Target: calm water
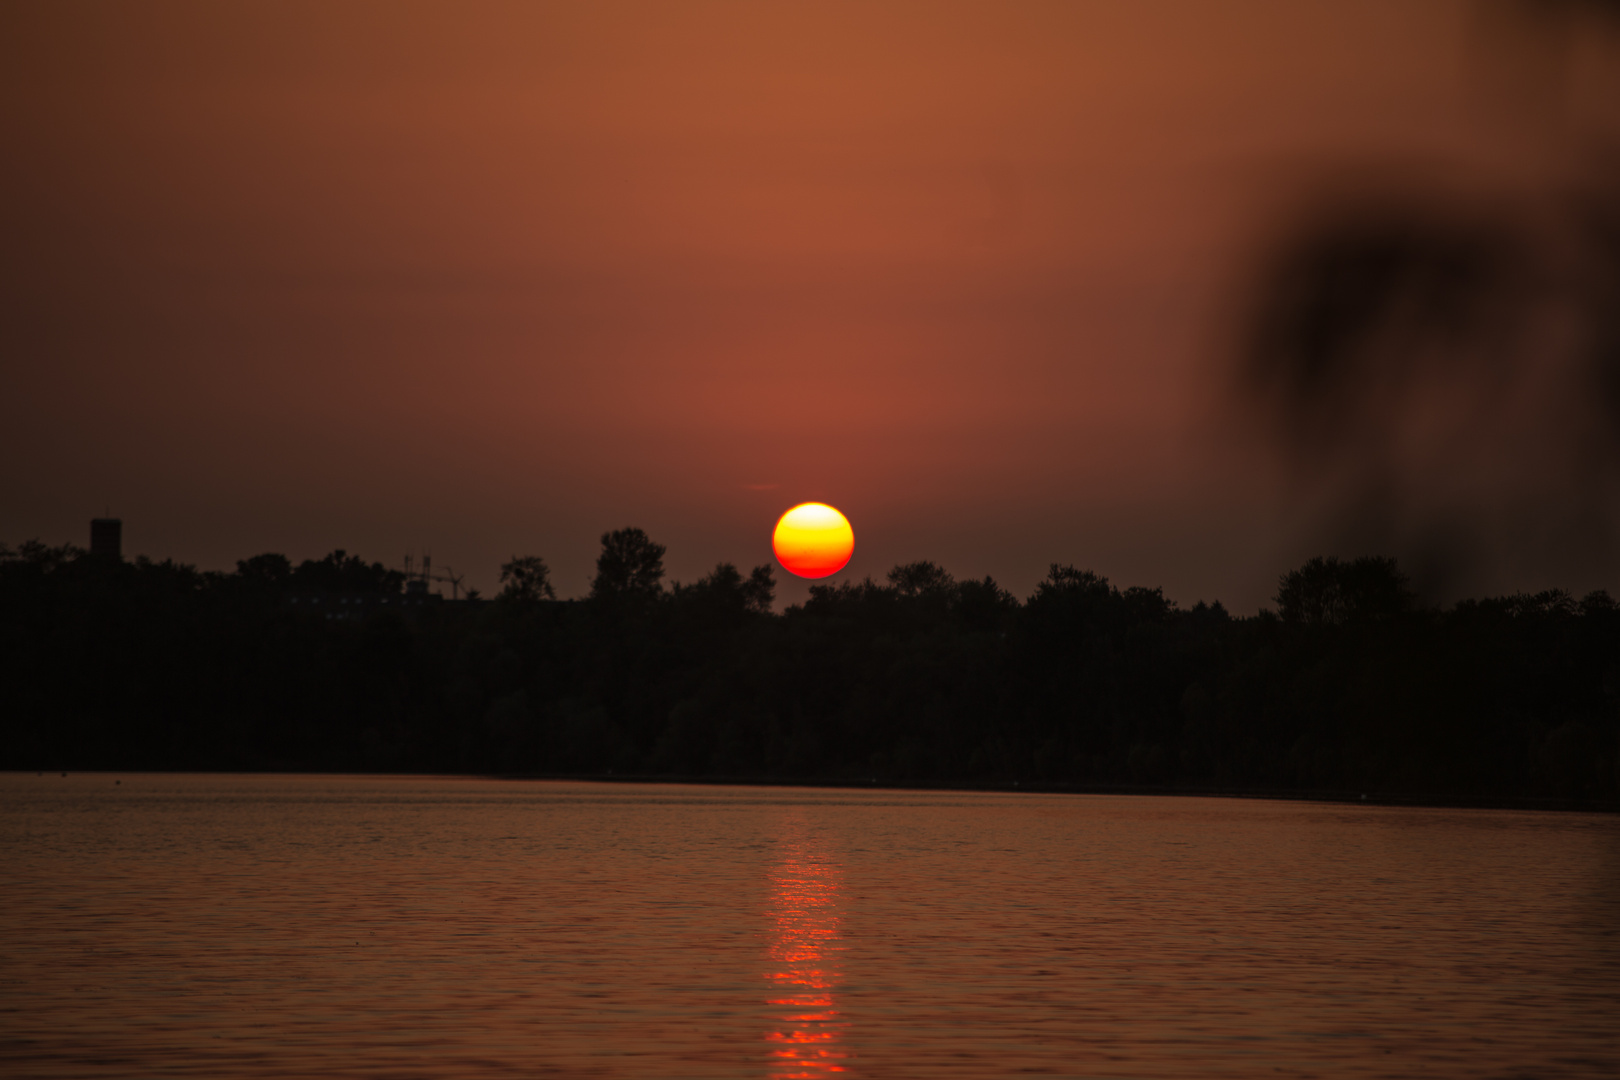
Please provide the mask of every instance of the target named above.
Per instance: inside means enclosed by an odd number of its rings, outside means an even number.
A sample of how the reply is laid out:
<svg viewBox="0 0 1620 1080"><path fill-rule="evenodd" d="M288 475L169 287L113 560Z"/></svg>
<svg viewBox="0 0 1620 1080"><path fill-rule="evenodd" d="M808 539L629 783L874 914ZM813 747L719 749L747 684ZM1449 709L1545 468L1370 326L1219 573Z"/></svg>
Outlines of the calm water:
<svg viewBox="0 0 1620 1080"><path fill-rule="evenodd" d="M1597 816L1128 797L874 793L396 778L53 775L0 776L0 1072L7 1076L642 1077L1359 1076L1620 1077L1620 819Z"/></svg>

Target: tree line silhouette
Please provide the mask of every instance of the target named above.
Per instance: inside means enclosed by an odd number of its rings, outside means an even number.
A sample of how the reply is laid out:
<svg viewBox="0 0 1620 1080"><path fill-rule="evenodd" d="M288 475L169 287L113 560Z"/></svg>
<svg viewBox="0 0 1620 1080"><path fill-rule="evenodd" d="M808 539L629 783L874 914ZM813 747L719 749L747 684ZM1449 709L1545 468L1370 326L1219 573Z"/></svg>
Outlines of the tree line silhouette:
<svg viewBox="0 0 1620 1080"><path fill-rule="evenodd" d="M606 533L589 597L557 602L544 560L529 555L504 564L494 600L406 609L367 605L361 617L336 619L290 597L401 594L406 575L341 551L296 565L274 553L243 560L227 575L166 561L110 559L32 541L0 553L0 766L8 769L179 769L412 771L1310 793L1613 805L1620 801L1620 607L1602 591L1578 600L1561 591L1464 602L1443 610L1420 605L1393 559L1316 559L1280 578L1275 610L1234 618L1219 603L1180 608L1155 588L1119 588L1093 572L1058 564L1023 602L988 578L960 581L931 561L896 566L884 579L815 586L804 603L773 613L774 570L721 564L696 583L666 583L662 547L637 528Z"/></svg>

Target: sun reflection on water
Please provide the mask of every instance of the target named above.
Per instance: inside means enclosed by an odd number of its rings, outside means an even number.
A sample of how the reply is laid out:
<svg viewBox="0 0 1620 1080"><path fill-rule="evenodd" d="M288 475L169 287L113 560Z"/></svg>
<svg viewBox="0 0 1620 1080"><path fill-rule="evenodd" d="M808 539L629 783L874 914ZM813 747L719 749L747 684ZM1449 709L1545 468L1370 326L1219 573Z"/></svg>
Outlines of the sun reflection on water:
<svg viewBox="0 0 1620 1080"><path fill-rule="evenodd" d="M837 956L841 950L839 903L841 886L838 871L825 842L792 832L782 840L780 858L771 872L771 930L768 1004L772 1007L773 1028L764 1036L770 1047L770 1077L774 1080L802 1080L848 1072L842 1038L847 1023L840 1019L834 992L839 980Z"/></svg>

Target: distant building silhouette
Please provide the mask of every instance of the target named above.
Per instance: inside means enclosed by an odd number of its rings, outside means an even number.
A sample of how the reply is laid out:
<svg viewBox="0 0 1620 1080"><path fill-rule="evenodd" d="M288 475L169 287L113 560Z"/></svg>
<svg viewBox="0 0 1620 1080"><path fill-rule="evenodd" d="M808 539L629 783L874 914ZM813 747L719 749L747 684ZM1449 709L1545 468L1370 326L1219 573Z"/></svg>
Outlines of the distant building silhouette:
<svg viewBox="0 0 1620 1080"><path fill-rule="evenodd" d="M114 559L121 559L121 519L113 518L97 518L90 521L90 554L94 556L102 556Z"/></svg>

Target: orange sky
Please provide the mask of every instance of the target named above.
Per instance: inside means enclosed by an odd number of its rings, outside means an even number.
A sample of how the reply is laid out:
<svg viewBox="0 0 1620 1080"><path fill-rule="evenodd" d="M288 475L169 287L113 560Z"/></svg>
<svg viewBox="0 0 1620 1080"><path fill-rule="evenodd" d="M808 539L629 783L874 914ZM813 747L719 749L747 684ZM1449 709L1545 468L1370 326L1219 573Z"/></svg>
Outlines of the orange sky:
<svg viewBox="0 0 1620 1080"><path fill-rule="evenodd" d="M856 528L855 577L920 557L1027 592L1053 560L1251 611L1309 550L1272 472L1219 437L1227 305L1267 223L1317 177L1388 164L1529 183L1544 164L1470 94L1470 21L1454 2L756 4L48 3L0 13L0 196L6 317L0 327L0 540L86 541L87 519L108 509L125 519L126 550L222 568L261 550L311 558L337 546L391 562L424 547L489 591L499 562L515 553L545 556L563 596L585 592L602 531L636 524L667 545L670 573L688 581L720 560L767 562L775 518L793 503L820 499L844 509Z"/></svg>

